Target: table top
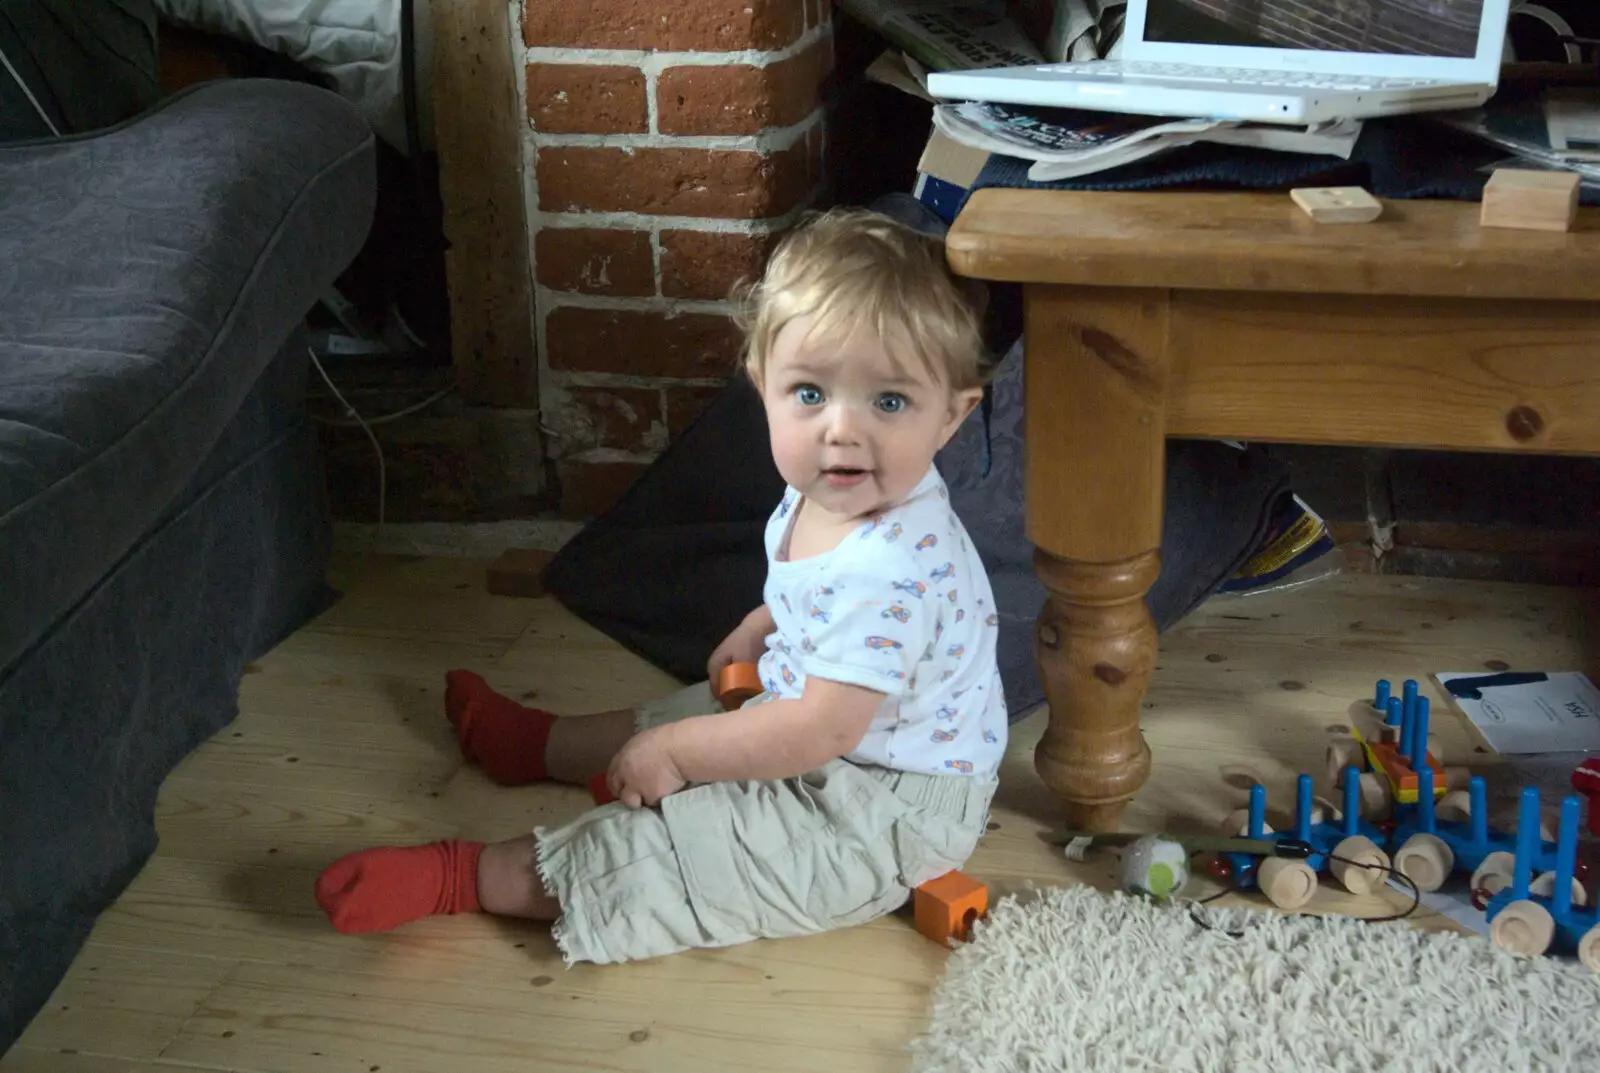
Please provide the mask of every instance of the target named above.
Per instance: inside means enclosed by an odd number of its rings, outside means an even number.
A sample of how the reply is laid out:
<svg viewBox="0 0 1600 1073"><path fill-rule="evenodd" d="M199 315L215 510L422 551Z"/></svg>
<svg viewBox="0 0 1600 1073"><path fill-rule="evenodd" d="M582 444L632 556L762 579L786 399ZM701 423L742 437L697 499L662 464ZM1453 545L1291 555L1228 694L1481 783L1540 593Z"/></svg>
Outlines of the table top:
<svg viewBox="0 0 1600 1073"><path fill-rule="evenodd" d="M1572 232L1547 232L1479 227L1479 203L1451 200L1386 200L1379 219L1365 224L1315 224L1283 193L1045 191L990 188L973 194L947 236L947 258L956 272L980 279L1098 286L1600 301L1600 209L1582 209Z"/></svg>

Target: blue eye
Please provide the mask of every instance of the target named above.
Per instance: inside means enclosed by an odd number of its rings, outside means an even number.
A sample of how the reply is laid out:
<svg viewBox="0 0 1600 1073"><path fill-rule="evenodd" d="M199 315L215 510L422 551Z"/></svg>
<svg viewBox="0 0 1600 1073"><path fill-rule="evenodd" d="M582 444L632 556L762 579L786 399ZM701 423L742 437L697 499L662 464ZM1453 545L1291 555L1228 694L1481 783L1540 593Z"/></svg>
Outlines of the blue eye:
<svg viewBox="0 0 1600 1073"><path fill-rule="evenodd" d="M896 393L886 393L878 398L876 404L878 409L884 413L893 414L902 412L907 404L907 399L903 395Z"/></svg>
<svg viewBox="0 0 1600 1073"><path fill-rule="evenodd" d="M805 406L813 406L820 405L823 400L823 394L820 388L813 385L801 385L795 389L795 396L800 403Z"/></svg>

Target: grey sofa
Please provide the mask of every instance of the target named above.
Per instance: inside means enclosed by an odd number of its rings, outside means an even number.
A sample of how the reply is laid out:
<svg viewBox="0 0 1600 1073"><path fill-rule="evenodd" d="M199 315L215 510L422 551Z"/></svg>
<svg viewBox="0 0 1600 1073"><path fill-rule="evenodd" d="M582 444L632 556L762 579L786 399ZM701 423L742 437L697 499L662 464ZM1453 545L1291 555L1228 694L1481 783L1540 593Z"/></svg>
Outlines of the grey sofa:
<svg viewBox="0 0 1600 1073"><path fill-rule="evenodd" d="M355 111L326 90L287 82L238 80L197 87L115 128L86 135L0 147L0 1055L8 1049L60 979L100 913L129 883L155 848L154 806L159 782L186 754L233 719L243 667L325 605L329 525L315 440L303 403L308 364L303 322L316 300L359 252L371 224L375 195L373 138Z"/></svg>

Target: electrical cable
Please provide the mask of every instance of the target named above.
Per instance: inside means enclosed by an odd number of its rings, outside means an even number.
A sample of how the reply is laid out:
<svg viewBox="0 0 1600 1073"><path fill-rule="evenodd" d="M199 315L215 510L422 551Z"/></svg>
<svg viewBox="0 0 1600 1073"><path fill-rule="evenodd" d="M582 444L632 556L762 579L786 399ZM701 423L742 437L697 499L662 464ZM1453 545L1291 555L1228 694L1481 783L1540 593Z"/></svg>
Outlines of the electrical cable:
<svg viewBox="0 0 1600 1073"><path fill-rule="evenodd" d="M337 400L343 405L355 424L362 428L373 446L377 458L379 481L376 549L381 552L386 510L386 463L383 450L369 423L345 398L326 371L313 349L308 347L308 353L313 365Z"/></svg>
<svg viewBox="0 0 1600 1073"><path fill-rule="evenodd" d="M420 412L453 393L457 388L452 384L440 389L422 401L392 413L370 418L343 419L326 417L313 414L312 419L321 424L333 427L349 427L364 426L369 428L383 425ZM349 404L341 397L339 401L349 409Z"/></svg>
<svg viewBox="0 0 1600 1073"><path fill-rule="evenodd" d="M1391 865L1382 865L1354 860L1329 853L1326 859L1355 867L1383 870L1392 878L1399 880L1410 888L1412 901L1409 906L1400 912L1380 917L1356 918L1367 924L1377 924L1395 922L1409 918L1421 906L1421 891L1415 881ZM1231 882L1224 890L1201 899L1186 899L1192 921L1206 930L1219 932L1233 938L1244 936L1244 931L1221 929L1205 920L1197 910L1227 895L1241 892L1245 889ZM1316 916L1313 914L1297 914L1303 916Z"/></svg>
<svg viewBox="0 0 1600 1073"><path fill-rule="evenodd" d="M53 136L59 138L62 134L50 117L40 102L2 49L0 49L0 61L21 90Z"/></svg>

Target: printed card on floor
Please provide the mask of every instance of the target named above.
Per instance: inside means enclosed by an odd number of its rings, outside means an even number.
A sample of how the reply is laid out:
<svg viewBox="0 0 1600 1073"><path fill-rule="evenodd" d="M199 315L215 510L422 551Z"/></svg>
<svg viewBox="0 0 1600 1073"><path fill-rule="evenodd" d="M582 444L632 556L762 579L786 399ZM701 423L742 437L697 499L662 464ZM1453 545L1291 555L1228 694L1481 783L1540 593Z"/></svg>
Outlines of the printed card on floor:
<svg viewBox="0 0 1600 1073"><path fill-rule="evenodd" d="M1511 672L1496 673L1470 672L1437 672L1435 678L1454 706L1467 717L1489 747L1499 754L1575 753L1600 752L1600 691L1585 675L1575 672Z"/></svg>

